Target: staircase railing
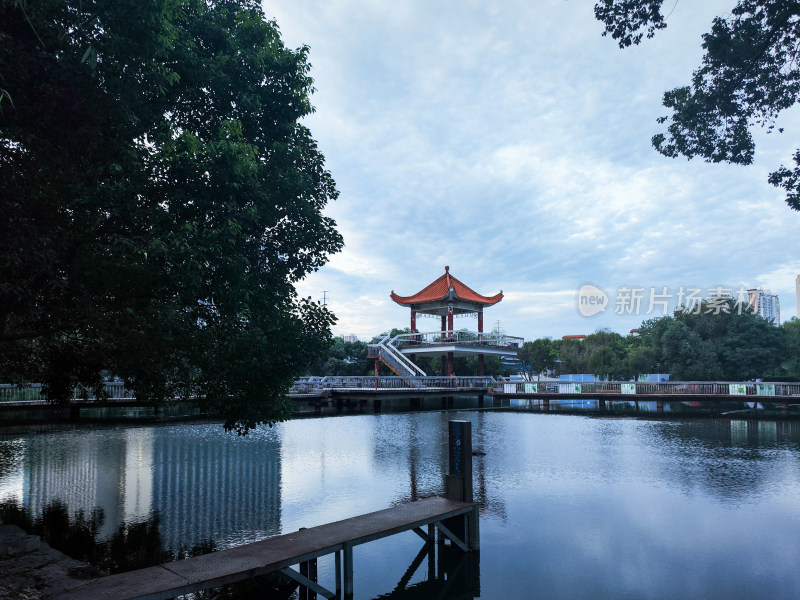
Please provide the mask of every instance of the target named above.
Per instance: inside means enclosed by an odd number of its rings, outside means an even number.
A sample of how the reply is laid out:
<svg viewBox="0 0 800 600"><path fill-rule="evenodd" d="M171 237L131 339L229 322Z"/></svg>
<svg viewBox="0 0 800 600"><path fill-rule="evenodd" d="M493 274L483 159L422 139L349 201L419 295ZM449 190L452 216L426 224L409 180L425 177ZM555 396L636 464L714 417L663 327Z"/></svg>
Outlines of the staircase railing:
<svg viewBox="0 0 800 600"><path fill-rule="evenodd" d="M397 338L392 338L390 341L388 334L375 343L368 345L368 356L379 359L398 375L402 377L425 377L426 373L398 350L393 344Z"/></svg>

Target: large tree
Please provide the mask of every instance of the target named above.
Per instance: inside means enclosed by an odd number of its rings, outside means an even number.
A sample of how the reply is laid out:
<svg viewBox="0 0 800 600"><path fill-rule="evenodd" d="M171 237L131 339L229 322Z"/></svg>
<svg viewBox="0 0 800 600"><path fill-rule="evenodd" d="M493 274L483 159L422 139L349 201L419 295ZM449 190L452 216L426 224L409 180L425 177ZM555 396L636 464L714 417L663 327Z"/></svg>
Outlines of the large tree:
<svg viewBox="0 0 800 600"><path fill-rule="evenodd" d="M539 338L532 341L525 342L518 352L518 356L521 364L520 368L529 378L538 377L541 373L554 368L558 354L553 341L548 338Z"/></svg>
<svg viewBox="0 0 800 600"><path fill-rule="evenodd" d="M673 113L658 120L666 126L666 131L655 135L651 141L657 150L668 157L701 157L707 161L749 164L753 162L755 147L751 131L755 125L774 130L777 116L800 99L800 2L785 0L739 0L728 16L714 18L710 32L703 35L704 56L689 85L666 91L662 103ZM639 43L645 35L649 38L667 25L662 10L663 0L600 0L595 6L595 16L605 24L604 35L611 35L622 48ZM794 155L794 168L780 167L769 176L769 182L784 189L789 207L800 211L800 149ZM668 8L673 9L674 2L668 2Z"/></svg>
<svg viewBox="0 0 800 600"><path fill-rule="evenodd" d="M321 305L298 297L293 285L342 247L342 239L321 209L338 194L319 150L301 119L312 111L307 48L286 49L275 23L267 20L257 0L149 0L145 3L114 0L0 0L0 347L0 380L42 380L54 402L67 400L75 385L98 387L102 369L123 377L139 398L156 402L174 395L191 396L226 418L226 425L241 430L286 416L285 393L292 377L328 343L333 316Z"/></svg>
<svg viewBox="0 0 800 600"><path fill-rule="evenodd" d="M742 381L757 378L773 377L781 364L783 344L783 330L752 312L751 308L735 304L733 300L704 303L687 312L678 309L672 316L645 321L639 329L640 336L635 343L642 349L646 348L653 361L650 369L655 372L670 373L675 380L715 380Z"/></svg>

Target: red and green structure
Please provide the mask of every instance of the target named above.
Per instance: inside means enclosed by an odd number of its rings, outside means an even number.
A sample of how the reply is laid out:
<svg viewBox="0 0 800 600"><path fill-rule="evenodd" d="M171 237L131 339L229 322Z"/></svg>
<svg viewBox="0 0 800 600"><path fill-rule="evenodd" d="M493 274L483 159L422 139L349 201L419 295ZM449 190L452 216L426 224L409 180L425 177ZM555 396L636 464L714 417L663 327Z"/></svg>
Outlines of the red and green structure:
<svg viewBox="0 0 800 600"><path fill-rule="evenodd" d="M418 355L441 355L441 375L454 375L453 360L455 356L478 356L478 374L483 375L485 355L514 356L523 339L507 336L498 332L484 333L484 311L487 307L495 305L503 299L503 291L491 296L481 295L452 275L447 265L443 274L414 295L401 296L392 291L390 297L396 303L410 309L410 334L397 337L392 345L414 363ZM440 330L421 334L416 320L421 316L440 319ZM477 331L462 329L456 331L454 327L454 317L477 317ZM392 365L384 361L391 369L396 370Z"/></svg>

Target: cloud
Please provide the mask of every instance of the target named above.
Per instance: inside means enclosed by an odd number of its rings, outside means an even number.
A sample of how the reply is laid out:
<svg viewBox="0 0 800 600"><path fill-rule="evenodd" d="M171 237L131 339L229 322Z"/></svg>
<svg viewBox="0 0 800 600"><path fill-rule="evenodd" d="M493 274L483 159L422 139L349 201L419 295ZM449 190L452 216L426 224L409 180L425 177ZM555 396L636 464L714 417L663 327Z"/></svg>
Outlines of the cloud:
<svg viewBox="0 0 800 600"><path fill-rule="evenodd" d="M307 119L342 195L325 213L336 219L347 243L344 251L298 286L314 298L326 289L339 320L336 331L367 336L408 322L408 312L387 299L390 291L413 294L441 274L444 266L480 293L506 292L505 301L487 311L487 320L501 319L507 332L528 338L590 332L601 326L626 333L643 319L606 313L587 320L577 312L573 294L587 281L612 291L621 286L767 285L782 295L782 306L791 306L796 256L800 256L799 214L788 209L779 192L766 183L767 173L792 156L792 137L755 133L759 149L754 166L744 167L665 159L652 149L649 138L657 132L663 91L688 82L701 57L700 37L715 16L729 10L728 2L716 0L673 11L668 29L638 47L622 51L602 33L589 5L553 0L531 3L511 1L496 5L474 2L446 5L411 0L403 3L297 0L291 3L265 2L265 11L276 17L289 47L309 43L317 111ZM800 124L797 113L786 113L780 122L790 130Z"/></svg>

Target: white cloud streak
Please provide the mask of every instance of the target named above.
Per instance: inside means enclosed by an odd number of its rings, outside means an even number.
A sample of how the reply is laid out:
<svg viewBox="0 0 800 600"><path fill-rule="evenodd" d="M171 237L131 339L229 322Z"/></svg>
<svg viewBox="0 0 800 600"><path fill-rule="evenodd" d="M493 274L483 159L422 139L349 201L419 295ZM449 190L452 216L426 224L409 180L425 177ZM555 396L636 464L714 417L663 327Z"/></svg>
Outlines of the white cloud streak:
<svg viewBox="0 0 800 600"><path fill-rule="evenodd" d="M762 285L780 293L785 312L794 307L793 276L800 272L800 215L786 207L779 192L766 183L768 171L789 160L794 146L788 136L758 134L756 163L749 168L665 159L650 147L664 90L687 83L701 56L700 37L715 15L729 11L729 2L720 0L675 7L667 30L638 47L622 51L602 33L590 4L550 0L534 3L403 3L297 0L291 3L265 2L266 13L275 17L290 48L308 43L317 92L312 99L318 111L307 120L342 194L325 212L338 221L347 248L299 285L301 294L318 298L325 289L339 321L334 331L366 337L408 322L407 311L389 300L389 291L412 294L440 275L444 267L482 294L505 290L505 301L486 311L490 323L499 318L508 332L528 338L590 332L602 326L625 333L643 320L606 314L589 320L577 314L574 293L589 280L610 291L622 286ZM800 115L794 110L781 118L781 125L796 133Z"/></svg>

